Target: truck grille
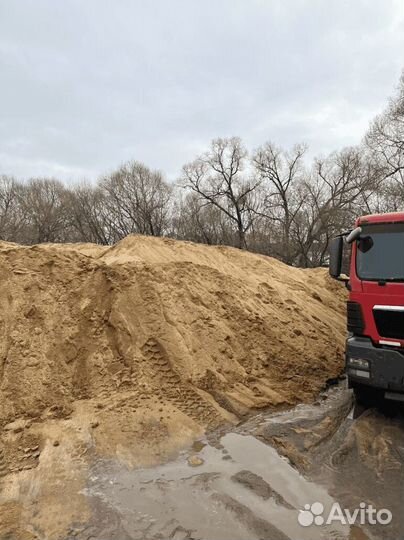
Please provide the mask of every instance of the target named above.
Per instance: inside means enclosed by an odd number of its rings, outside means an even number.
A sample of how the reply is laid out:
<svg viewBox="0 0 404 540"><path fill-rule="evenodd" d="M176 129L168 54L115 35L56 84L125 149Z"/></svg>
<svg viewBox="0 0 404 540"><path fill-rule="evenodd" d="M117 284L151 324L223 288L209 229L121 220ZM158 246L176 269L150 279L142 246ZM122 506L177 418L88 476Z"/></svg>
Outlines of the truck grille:
<svg viewBox="0 0 404 540"><path fill-rule="evenodd" d="M382 337L400 339L404 339L404 311L381 309L374 308L373 311L375 321L378 333Z"/></svg>

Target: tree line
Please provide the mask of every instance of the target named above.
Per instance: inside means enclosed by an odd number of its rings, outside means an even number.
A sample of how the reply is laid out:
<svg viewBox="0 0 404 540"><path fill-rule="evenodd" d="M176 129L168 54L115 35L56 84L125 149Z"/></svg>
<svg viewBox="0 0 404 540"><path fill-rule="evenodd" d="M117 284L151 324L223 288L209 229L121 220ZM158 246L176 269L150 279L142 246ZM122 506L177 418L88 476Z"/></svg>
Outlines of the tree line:
<svg viewBox="0 0 404 540"><path fill-rule="evenodd" d="M184 166L176 183L167 182L162 173L136 161L128 162L112 173L100 178L97 182L66 185L54 178L36 178L23 182L9 176L0 176L0 240L31 244L46 242L90 242L109 245L132 233L156 236L164 236L208 244L224 244L277 257L288 264L304 267L320 266L326 261L328 241L333 235L352 226L355 218L361 214L401 210L404 202L404 74L396 93L383 113L374 119L360 145L342 149L322 158L317 158L308 163L306 156L307 148L303 143L286 150L269 141L250 153L239 137L214 139L206 151Z"/></svg>

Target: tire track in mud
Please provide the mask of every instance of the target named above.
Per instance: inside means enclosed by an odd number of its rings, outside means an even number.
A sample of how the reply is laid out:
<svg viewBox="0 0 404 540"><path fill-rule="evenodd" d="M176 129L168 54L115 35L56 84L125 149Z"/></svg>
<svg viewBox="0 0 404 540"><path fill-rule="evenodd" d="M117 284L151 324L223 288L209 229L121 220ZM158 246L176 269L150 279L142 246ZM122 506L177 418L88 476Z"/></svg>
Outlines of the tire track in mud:
<svg viewBox="0 0 404 540"><path fill-rule="evenodd" d="M0 480L5 476L7 475L8 471L8 469L4 451L4 449L0 447Z"/></svg>
<svg viewBox="0 0 404 540"><path fill-rule="evenodd" d="M155 337L150 337L142 347L142 352L144 357L143 370L147 380L152 380L161 391L165 398L174 405L182 412L190 417L198 423L204 424L211 428L219 424L222 420L216 409L204 400L191 385L184 383L179 375L172 366L167 353L161 343Z"/></svg>

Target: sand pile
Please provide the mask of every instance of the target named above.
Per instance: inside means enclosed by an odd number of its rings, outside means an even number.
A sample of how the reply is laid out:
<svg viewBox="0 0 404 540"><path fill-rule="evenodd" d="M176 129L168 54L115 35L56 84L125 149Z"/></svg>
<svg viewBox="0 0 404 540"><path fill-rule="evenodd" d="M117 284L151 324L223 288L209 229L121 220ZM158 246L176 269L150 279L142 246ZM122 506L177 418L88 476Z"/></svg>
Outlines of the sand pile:
<svg viewBox="0 0 404 540"><path fill-rule="evenodd" d="M345 334L344 289L328 279L325 269L306 271L290 268L273 259L225 247L210 247L157 238L129 237L110 249L93 245L46 245L26 247L0 242L0 537L29 540L51 540L77 537L71 524L85 524L92 512L84 492L98 460L116 458L130 466L149 464L168 458L189 441L224 422L236 422L247 412L266 406L282 407L312 399L328 380L338 376L343 366L343 345Z"/></svg>
<svg viewBox="0 0 404 540"><path fill-rule="evenodd" d="M345 335L344 290L327 278L325 269L303 270L290 268L273 259L224 247L210 247L165 239L131 236L110 248L85 244L24 247L0 242L0 424L3 429L0 456L4 472L35 466L46 440L57 446L66 436L81 431L96 451L106 455L117 455L131 463L151 461L165 455L189 438L225 421L233 422L252 409L270 405L281 406L311 399L326 383L340 373L343 365L343 343Z"/></svg>

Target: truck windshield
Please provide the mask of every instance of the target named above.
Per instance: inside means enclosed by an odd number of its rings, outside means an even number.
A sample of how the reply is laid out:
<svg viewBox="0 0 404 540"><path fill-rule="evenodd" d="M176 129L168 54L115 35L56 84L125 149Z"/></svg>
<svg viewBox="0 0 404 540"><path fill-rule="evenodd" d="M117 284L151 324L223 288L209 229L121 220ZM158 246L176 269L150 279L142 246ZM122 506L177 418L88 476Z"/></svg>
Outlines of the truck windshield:
<svg viewBox="0 0 404 540"><path fill-rule="evenodd" d="M366 225L362 226L362 232L361 237L357 244L356 268L358 277L364 280L387 281L404 281L404 223L397 223L395 224L382 224Z"/></svg>

